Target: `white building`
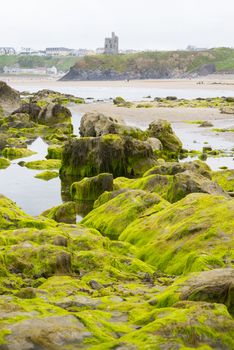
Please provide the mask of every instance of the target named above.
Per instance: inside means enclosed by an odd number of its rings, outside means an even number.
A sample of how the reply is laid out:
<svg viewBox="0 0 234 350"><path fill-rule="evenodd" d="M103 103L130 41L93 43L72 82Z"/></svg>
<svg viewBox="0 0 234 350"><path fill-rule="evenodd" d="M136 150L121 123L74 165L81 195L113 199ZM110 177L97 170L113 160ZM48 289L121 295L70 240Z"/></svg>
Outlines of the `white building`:
<svg viewBox="0 0 234 350"><path fill-rule="evenodd" d="M97 48L96 50L96 54L104 54L105 50L104 48Z"/></svg>
<svg viewBox="0 0 234 350"><path fill-rule="evenodd" d="M47 68L46 73L49 75L57 75L58 73L58 71L56 67L54 65L53 67Z"/></svg>
<svg viewBox="0 0 234 350"><path fill-rule="evenodd" d="M12 47L0 47L0 55L14 55L16 54L16 50Z"/></svg>
<svg viewBox="0 0 234 350"><path fill-rule="evenodd" d="M73 55L74 50L72 49L70 49L62 47L53 47L49 48L46 48L46 55L49 56L66 56Z"/></svg>
<svg viewBox="0 0 234 350"><path fill-rule="evenodd" d="M118 55L119 51L119 39L115 34L113 31L112 34L111 38L105 38L105 46L104 53L110 55Z"/></svg>

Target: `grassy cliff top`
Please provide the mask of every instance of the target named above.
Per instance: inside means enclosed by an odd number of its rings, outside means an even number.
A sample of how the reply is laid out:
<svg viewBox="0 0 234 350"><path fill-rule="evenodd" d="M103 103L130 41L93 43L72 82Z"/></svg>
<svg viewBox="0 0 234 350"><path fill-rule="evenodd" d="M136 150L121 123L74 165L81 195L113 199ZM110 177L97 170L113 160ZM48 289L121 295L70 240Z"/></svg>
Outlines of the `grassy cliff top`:
<svg viewBox="0 0 234 350"><path fill-rule="evenodd" d="M75 69L90 70L94 69L98 67L104 70L112 69L119 72L148 69L157 67L164 69L168 67L182 69L186 72L191 72L196 70L203 65L215 63L217 71L227 71L234 70L234 49L226 48L215 48L208 50L199 52L179 51L161 51L143 52L131 54L114 56L104 55L88 56L78 59L74 67Z"/></svg>
<svg viewBox="0 0 234 350"><path fill-rule="evenodd" d="M184 72L193 72L203 65L212 63L216 65L216 70L220 72L234 70L234 49L228 48L216 48L200 52L178 51L161 51L143 52L131 54L114 56L104 55L87 56L80 58L72 56L61 57L59 56L54 57L48 56L43 57L37 56L0 56L0 72L4 66L12 66L17 64L22 68L49 67L56 66L59 70L68 71L70 67L74 66L75 69L88 70L96 69L97 67L103 70L113 69L118 72L137 71L147 70L151 68L164 69L168 68L184 70Z"/></svg>

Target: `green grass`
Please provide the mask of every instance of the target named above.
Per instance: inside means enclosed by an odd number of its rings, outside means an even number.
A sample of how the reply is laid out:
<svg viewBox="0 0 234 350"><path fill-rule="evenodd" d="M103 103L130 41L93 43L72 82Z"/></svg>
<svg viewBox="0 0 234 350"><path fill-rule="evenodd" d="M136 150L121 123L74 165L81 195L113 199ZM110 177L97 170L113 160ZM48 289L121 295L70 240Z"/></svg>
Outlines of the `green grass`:
<svg viewBox="0 0 234 350"><path fill-rule="evenodd" d="M0 71L3 70L4 66L12 66L18 64L20 68L27 68L44 67L48 68L49 67L55 66L60 70L64 71L68 71L70 67L74 65L77 61L77 57L72 56L64 57L56 57L46 56L42 57L38 56L7 56L3 55L5 56L0 56Z"/></svg>
<svg viewBox="0 0 234 350"><path fill-rule="evenodd" d="M216 48L200 52L178 51L166 51L142 52L134 54L112 56L106 55L86 56L86 57L77 59L75 67L83 70L90 69L94 69L98 68L104 70L108 70L112 69L118 72L143 70L153 68L163 69L168 67L173 68L184 68L188 72L193 72L201 66L205 64L214 63L218 71L230 70L234 69L234 49L226 48Z"/></svg>
<svg viewBox="0 0 234 350"><path fill-rule="evenodd" d="M72 56L62 57L59 56L55 57L47 56L43 57L37 56L0 56L0 71L3 70L4 66L11 66L17 64L22 68L47 67L56 66L59 70L68 71L70 67L75 66L75 67L83 70L90 69L97 69L108 70L112 69L118 72L132 71L136 71L153 68L155 69L176 68L183 68L188 72L192 72L196 70L204 64L215 63L218 72L234 70L234 49L228 48L215 48L200 52L178 51L161 51L143 52L131 54L114 56L108 55L102 55L88 56L81 58Z"/></svg>

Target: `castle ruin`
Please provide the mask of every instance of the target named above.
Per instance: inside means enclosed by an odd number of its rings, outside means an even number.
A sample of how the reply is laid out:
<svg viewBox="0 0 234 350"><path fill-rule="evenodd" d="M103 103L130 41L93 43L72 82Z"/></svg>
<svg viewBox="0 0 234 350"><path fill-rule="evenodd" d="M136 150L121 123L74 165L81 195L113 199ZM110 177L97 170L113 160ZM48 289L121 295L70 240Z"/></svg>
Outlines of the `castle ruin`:
<svg viewBox="0 0 234 350"><path fill-rule="evenodd" d="M105 38L105 46L104 53L108 55L118 55L119 51L119 40L118 35L117 37L113 31L112 33L112 37L110 38Z"/></svg>

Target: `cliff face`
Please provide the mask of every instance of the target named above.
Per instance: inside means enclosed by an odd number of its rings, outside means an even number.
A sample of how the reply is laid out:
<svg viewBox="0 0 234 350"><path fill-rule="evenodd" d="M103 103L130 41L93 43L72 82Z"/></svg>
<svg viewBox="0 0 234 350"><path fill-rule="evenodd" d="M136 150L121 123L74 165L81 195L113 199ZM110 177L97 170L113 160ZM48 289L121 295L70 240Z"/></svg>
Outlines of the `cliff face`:
<svg viewBox="0 0 234 350"><path fill-rule="evenodd" d="M194 77L203 76L217 72L232 72L234 69L234 49L219 48L198 52L179 51L169 52L143 52L135 54L113 56L105 55L89 56L78 59L76 63L70 70L61 80L112 80L145 79L155 79L178 78Z"/></svg>
<svg viewBox="0 0 234 350"><path fill-rule="evenodd" d="M108 69L102 70L101 68L86 70L80 69L73 66L68 73L60 80L70 80L96 80L100 81L105 80L125 80L148 79L161 79L174 78L184 76L184 71L176 71L168 69L148 69L141 71L131 71L119 72L112 69Z"/></svg>

